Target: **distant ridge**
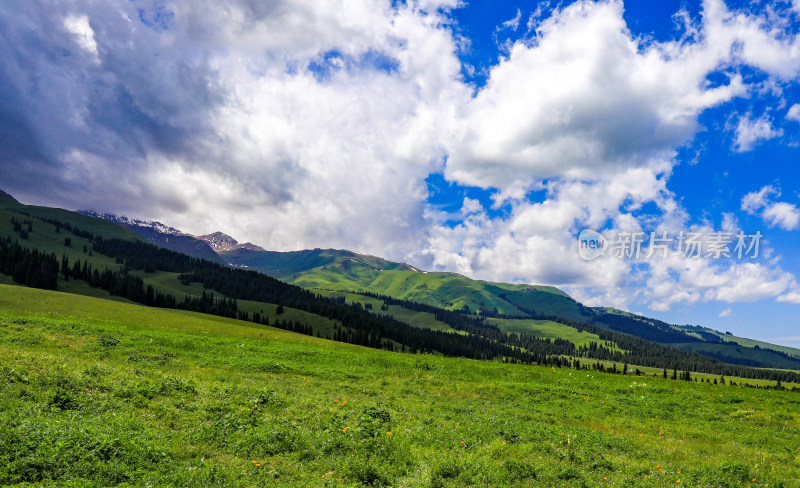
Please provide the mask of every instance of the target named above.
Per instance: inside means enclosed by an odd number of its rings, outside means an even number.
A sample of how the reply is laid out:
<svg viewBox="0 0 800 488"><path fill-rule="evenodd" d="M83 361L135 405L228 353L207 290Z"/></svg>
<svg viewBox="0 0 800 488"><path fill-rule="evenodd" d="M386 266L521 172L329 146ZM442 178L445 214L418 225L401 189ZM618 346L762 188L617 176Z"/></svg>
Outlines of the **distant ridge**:
<svg viewBox="0 0 800 488"><path fill-rule="evenodd" d="M156 221L148 221L130 218L107 213L100 213L88 210L83 210L76 213L113 222L134 232L148 241L159 246L194 257L207 260L221 264L225 264L223 259L218 255L212 247L202 240Z"/></svg>
<svg viewBox="0 0 800 488"><path fill-rule="evenodd" d="M99 218L123 225L130 226L149 227L163 234L178 235L188 235L176 229L156 221L148 221L136 219L132 219L125 216L119 216L107 213L100 213L89 210L79 210L77 213L91 217Z"/></svg>
<svg viewBox="0 0 800 488"><path fill-rule="evenodd" d="M205 242L217 253L222 252L240 249L244 249L263 252L265 249L249 242L241 244L232 237L221 232L215 232L210 234L195 237Z"/></svg>

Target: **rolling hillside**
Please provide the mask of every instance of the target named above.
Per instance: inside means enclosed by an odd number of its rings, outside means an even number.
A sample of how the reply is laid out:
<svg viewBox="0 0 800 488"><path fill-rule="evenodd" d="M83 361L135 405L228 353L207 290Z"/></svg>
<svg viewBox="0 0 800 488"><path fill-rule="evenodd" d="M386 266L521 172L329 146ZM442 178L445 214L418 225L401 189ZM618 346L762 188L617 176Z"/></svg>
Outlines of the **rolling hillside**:
<svg viewBox="0 0 800 488"><path fill-rule="evenodd" d="M240 249L229 252L222 252L220 256L233 265L256 270L285 281L305 287L341 291L360 291L388 295L401 299L415 301L452 310L461 310L467 307L472 311L487 310L509 315L522 314L513 302L517 301L522 304L549 313L569 318L579 318L583 316L579 305L566 294L555 287L505 284L473 280L455 273L422 271L410 265L343 250L324 249L290 252L275 252ZM509 299L501 298L504 293Z"/></svg>

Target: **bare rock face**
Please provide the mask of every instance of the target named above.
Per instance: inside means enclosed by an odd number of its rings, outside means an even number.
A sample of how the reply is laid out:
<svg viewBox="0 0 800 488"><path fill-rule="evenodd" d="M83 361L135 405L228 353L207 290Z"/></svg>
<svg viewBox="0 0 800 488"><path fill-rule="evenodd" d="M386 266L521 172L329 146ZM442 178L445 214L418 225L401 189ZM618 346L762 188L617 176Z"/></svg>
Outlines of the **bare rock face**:
<svg viewBox="0 0 800 488"><path fill-rule="evenodd" d="M239 249L246 249L256 251L264 251L264 249L254 244L250 243L239 244L234 238L221 232L215 232L213 233L196 237L204 241L216 252L221 252Z"/></svg>

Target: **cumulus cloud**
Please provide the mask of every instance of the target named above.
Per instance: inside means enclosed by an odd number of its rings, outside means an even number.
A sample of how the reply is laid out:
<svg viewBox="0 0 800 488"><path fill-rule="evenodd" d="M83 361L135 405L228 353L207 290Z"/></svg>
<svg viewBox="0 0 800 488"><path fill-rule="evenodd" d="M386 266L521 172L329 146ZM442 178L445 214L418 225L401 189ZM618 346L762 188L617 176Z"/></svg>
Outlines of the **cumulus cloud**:
<svg viewBox="0 0 800 488"><path fill-rule="evenodd" d="M725 309L718 314L719 317L729 317L733 315L733 312L731 307L729 307Z"/></svg>
<svg viewBox="0 0 800 488"><path fill-rule="evenodd" d="M729 58L716 46L712 49L704 42L676 42L647 44L632 35L624 22L622 2L579 2L560 10L539 24L534 38L516 43L506 58L493 68L487 86L464 107L459 126L448 146L450 156L446 176L465 184L485 187L528 186L538 179L558 176L592 178L632 166L646 166L654 160L671 159L675 148L690 138L697 129L697 116L702 111L745 92L740 76L731 73L727 82L718 86L709 86L707 76ZM715 12L707 18L709 30L721 30L716 24L727 12ZM735 35L725 42L734 43Z"/></svg>
<svg viewBox="0 0 800 488"><path fill-rule="evenodd" d="M729 10L721 0L706 0L699 20L682 13L685 28L681 38L658 42L637 37L627 28L621 1L579 2L533 12L525 37L510 45L481 88L464 82L458 52L465 47L448 12L461 4L458 0L316 2L311 0L149 1L33 0L0 4L0 183L21 200L72 208L87 207L162 220L192 233L223 231L278 251L314 247L344 247L489 279L562 284L588 300L605 299L615 306L634 299L660 308L703 300L741 300L784 293L791 279L774 264L728 267L706 261L687 271L679 260L642 269L619 260L576 260L575 233L586 226L611 234L621 229L680 229L692 220L668 186L677 150L701 129L698 118L705 111L754 92L741 68L753 67L777 87L796 78L800 65L800 48L777 10L763 15ZM451 182L492 189L493 210L467 198L451 226L450 218L428 205L425 178L440 172ZM780 132L767 118L742 118L735 148L743 151ZM778 228L797 228L797 208L773 201L768 191L756 212ZM519 11L503 28L518 30L522 15ZM537 202L526 196L532 188L547 194ZM747 291L725 282L736 279L752 285Z"/></svg>
<svg viewBox="0 0 800 488"><path fill-rule="evenodd" d="M5 156L0 166L0 182L19 197L76 208L90 207L162 219L187 231L200 233L219 229L278 250L332 245L403 257L422 239L425 177L439 168L444 155L437 138L456 98L470 93L458 80L460 67L453 37L443 26L443 10L455 5L450 1L414 3L393 8L384 1L366 0L337 5L306 1L240 2L30 2L1 5L0 69L0 138Z"/></svg>
<svg viewBox="0 0 800 488"><path fill-rule="evenodd" d="M772 227L778 227L785 230L795 230L800 222L800 210L794 205L783 202L779 202L770 205L763 211L762 216Z"/></svg>
<svg viewBox="0 0 800 488"><path fill-rule="evenodd" d="M800 209L795 205L784 202L773 202L772 198L780 197L781 193L780 190L770 185L761 188L759 191L746 194L742 199L741 206L742 209L752 215L759 215L771 227L778 227L784 230L793 230L800 226Z"/></svg>
<svg viewBox="0 0 800 488"><path fill-rule="evenodd" d="M736 130L736 136L733 149L737 152L746 152L752 150L758 143L779 137L783 135L783 130L774 128L768 117L765 115L757 119L752 119L747 116L742 116L739 120Z"/></svg>
<svg viewBox="0 0 800 488"><path fill-rule="evenodd" d="M777 297L776 301L780 302L796 304L800 304L800 291L791 291L781 295Z"/></svg>
<svg viewBox="0 0 800 488"><path fill-rule="evenodd" d="M786 117L787 119L796 121L800 121L800 104L793 104L787 112Z"/></svg>

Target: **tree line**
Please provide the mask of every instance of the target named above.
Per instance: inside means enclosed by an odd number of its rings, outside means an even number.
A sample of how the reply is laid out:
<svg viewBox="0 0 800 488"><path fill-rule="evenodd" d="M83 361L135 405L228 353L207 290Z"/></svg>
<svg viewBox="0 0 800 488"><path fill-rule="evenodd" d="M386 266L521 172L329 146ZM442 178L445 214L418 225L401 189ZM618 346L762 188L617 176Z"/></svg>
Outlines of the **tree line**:
<svg viewBox="0 0 800 488"><path fill-rule="evenodd" d="M547 355L563 355L581 357L614 362L635 364L646 367L662 368L727 376L737 376L746 378L796 382L800 377L797 372L758 368L751 366L728 364L719 359L713 358L691 351L687 351L653 342L640 337L613 330L586 322L537 313L533 310L514 304L528 319L548 320L599 336L608 345L595 342L575 348L568 352L558 346L569 348L566 344L553 344L553 348L546 352ZM445 311L433 306L369 292L350 292L356 294L382 300L387 305L398 305L412 310L433 313L436 317L457 330L466 330L457 324L483 322L483 317L465 316L454 311ZM545 363L540 357L534 362ZM522 336L526 334L509 334Z"/></svg>

